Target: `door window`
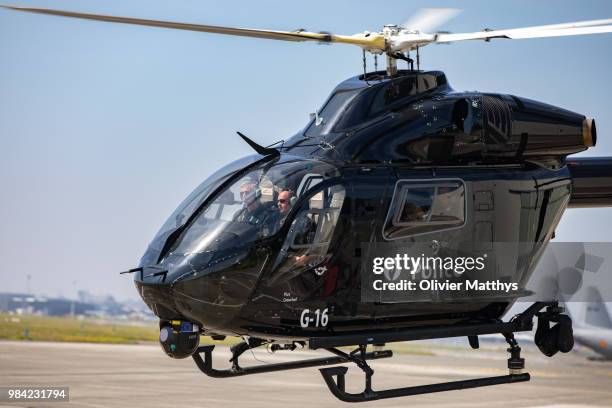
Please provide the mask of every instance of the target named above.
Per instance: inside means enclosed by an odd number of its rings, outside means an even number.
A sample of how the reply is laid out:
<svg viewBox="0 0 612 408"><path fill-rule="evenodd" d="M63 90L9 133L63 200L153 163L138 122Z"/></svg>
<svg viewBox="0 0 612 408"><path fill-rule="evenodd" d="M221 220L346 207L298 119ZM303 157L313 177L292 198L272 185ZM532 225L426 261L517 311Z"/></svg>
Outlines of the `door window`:
<svg viewBox="0 0 612 408"><path fill-rule="evenodd" d="M462 226L465 222L465 186L460 180L424 182L404 180L397 183L389 212L386 219L383 234L386 239L395 239L408 236L433 232Z"/></svg>

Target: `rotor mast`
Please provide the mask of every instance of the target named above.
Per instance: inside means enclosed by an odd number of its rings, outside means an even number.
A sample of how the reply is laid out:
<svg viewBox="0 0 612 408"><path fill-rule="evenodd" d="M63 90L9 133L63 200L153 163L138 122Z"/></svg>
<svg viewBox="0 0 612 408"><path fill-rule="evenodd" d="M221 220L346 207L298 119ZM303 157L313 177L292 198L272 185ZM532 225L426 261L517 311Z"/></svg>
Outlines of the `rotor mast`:
<svg viewBox="0 0 612 408"><path fill-rule="evenodd" d="M387 76L390 77L397 75L398 71L397 66L397 59L388 53L386 54L387 62L387 67L386 72L387 70Z"/></svg>

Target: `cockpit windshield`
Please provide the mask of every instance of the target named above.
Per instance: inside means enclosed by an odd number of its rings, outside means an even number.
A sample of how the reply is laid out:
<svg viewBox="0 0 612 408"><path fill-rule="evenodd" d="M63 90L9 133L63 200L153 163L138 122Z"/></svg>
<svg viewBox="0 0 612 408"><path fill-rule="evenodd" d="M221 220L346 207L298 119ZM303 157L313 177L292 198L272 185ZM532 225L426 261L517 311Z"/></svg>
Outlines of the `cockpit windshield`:
<svg viewBox="0 0 612 408"><path fill-rule="evenodd" d="M293 157L285 157L280 160L260 164L221 191L215 192L215 197L198 215L179 238L170 252L175 255L189 255L240 247L247 243L270 236L277 232L300 196L309 189L326 179L340 175L336 168L323 162Z"/></svg>
<svg viewBox="0 0 612 408"><path fill-rule="evenodd" d="M170 233L171 233L184 224L206 197L213 192L226 180L239 171L263 158L261 155L251 155L235 161L223 167L207 178L190 193L181 203L165 222L156 235L150 245L150 247L158 251L161 249Z"/></svg>

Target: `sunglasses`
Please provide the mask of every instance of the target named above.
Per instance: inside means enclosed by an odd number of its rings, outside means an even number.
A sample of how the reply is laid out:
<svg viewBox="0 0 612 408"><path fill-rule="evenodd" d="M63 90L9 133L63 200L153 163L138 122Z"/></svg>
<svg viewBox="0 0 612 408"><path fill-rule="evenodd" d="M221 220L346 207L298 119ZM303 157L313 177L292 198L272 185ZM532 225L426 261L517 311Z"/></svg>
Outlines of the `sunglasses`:
<svg viewBox="0 0 612 408"><path fill-rule="evenodd" d="M280 204L288 204L289 202L289 200L287 199L279 199L278 202Z"/></svg>

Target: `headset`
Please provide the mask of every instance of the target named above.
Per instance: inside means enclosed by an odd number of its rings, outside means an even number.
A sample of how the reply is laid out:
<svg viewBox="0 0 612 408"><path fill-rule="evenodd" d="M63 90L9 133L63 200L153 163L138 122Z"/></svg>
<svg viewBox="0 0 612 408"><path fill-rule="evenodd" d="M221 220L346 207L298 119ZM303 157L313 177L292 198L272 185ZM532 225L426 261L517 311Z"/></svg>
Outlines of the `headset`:
<svg viewBox="0 0 612 408"><path fill-rule="evenodd" d="M294 206L297 201L297 197L295 196L295 192L291 189L287 188L283 188L279 193L277 193L277 198L278 200L278 195L281 192L287 192L290 194L289 203L291 206L292 207Z"/></svg>

